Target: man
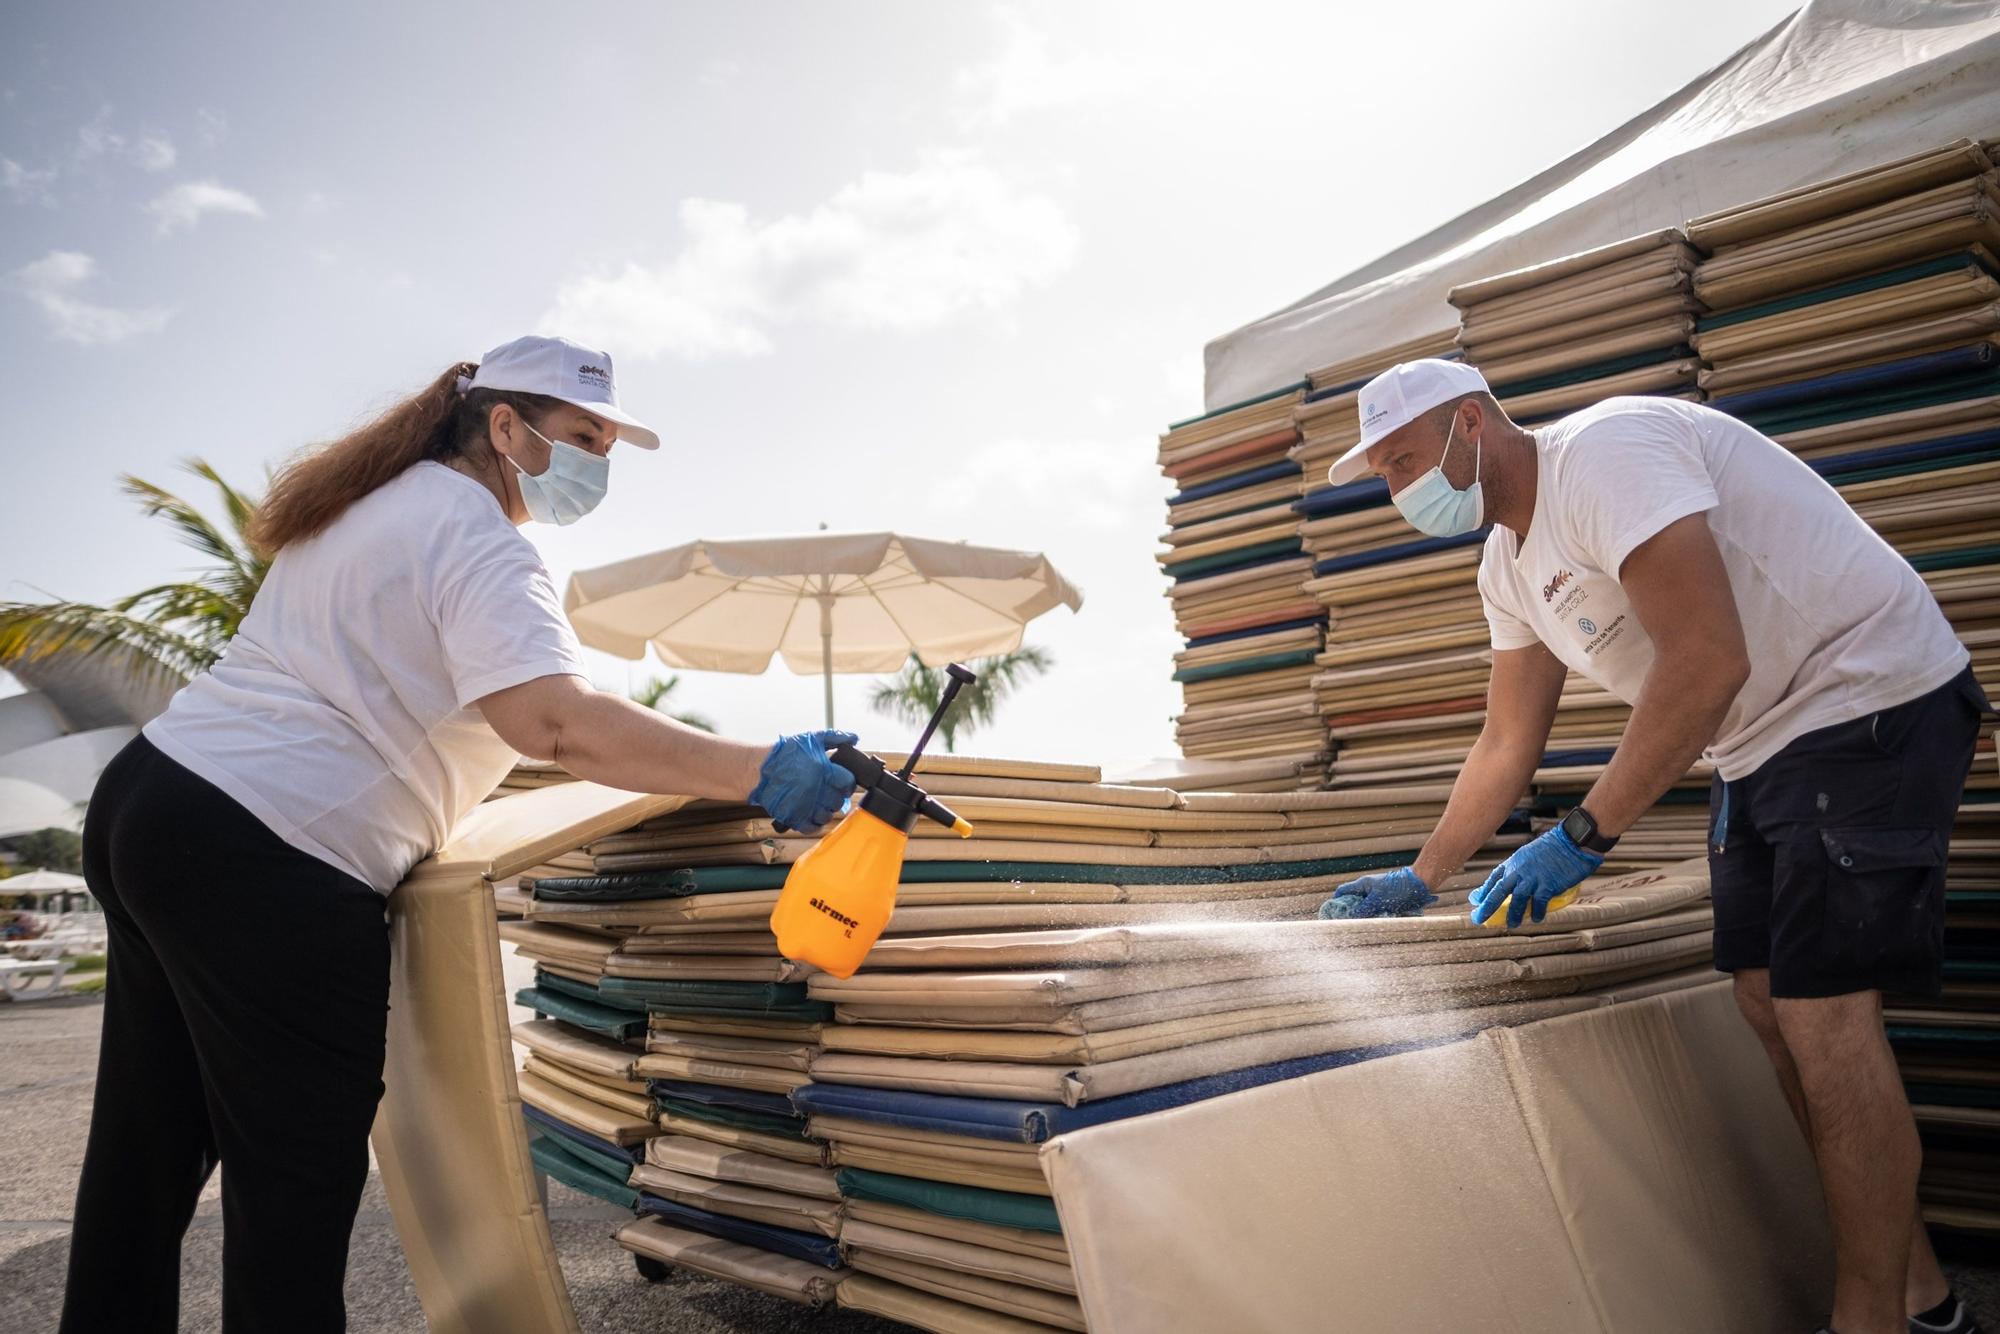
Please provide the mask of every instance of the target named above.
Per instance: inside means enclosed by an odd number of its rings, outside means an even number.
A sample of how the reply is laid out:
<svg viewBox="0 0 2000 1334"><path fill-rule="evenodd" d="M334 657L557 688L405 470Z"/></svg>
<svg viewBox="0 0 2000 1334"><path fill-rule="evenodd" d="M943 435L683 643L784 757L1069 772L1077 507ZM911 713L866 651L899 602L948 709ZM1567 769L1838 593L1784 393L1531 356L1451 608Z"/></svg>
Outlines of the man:
<svg viewBox="0 0 2000 1334"><path fill-rule="evenodd" d="M1490 523L1477 580L1494 650L1486 720L1438 825L1412 866L1342 884L1323 917L1419 912L1517 804L1541 758L1567 671L1574 669L1634 706L1628 727L1607 770L1563 823L1514 852L1473 896L1475 921L1507 902L1508 925L1543 918L1549 902L1596 870L1618 837L1702 756L1716 766L1710 851L1716 968L1733 974L1736 1002L1764 1045L1816 1158L1832 1222L1837 1273L1831 1328L1841 1334L1974 1330L1971 1316L1949 1291L1917 1212L1918 1135L1881 1022L1881 991L1935 993L1940 985L1945 848L1985 704L1967 657L1920 577L1827 484L1780 445L1727 415L1678 400L1617 397L1530 432L1508 419L1474 368L1426 359L1398 366L1368 382L1359 396L1362 439L1329 469L1332 484L1379 473L1404 517L1431 537L1461 536Z"/></svg>

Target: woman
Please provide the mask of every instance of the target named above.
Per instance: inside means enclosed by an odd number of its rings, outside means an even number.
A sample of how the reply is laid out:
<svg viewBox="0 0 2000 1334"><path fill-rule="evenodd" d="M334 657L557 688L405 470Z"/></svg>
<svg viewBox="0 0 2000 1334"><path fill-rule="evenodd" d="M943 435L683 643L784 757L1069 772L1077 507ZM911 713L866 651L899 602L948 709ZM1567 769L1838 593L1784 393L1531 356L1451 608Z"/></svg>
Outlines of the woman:
<svg viewBox="0 0 2000 1334"><path fill-rule="evenodd" d="M62 1330L135 1333L176 1328L180 1243L208 1174L222 1161L224 1330L341 1330L346 1249L367 1168L367 1138L381 1090L389 979L384 897L525 754L619 789L754 801L778 820L811 831L831 819L854 784L826 752L853 735L828 731L788 735L769 747L715 737L592 687L548 573L518 524L578 520L604 495L614 440L657 449L657 436L618 406L609 356L557 338L525 337L451 370L368 425L291 463L274 481L248 532L253 545L274 557L261 591L222 660L182 691L103 772L84 823L85 876L109 919L109 972L94 1110L76 1208Z"/></svg>

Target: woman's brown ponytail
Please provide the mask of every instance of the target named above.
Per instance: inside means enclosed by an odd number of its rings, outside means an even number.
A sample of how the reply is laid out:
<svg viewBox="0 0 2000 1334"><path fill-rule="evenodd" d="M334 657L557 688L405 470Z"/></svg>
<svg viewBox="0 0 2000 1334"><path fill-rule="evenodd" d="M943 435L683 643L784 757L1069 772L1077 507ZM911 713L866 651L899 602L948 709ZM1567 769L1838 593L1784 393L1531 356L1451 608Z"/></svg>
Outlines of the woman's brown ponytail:
<svg viewBox="0 0 2000 1334"><path fill-rule="evenodd" d="M559 401L539 395L487 389L460 390L459 381L475 373L475 363L456 363L416 394L397 403L370 422L346 436L302 453L278 473L249 523L246 536L253 549L268 559L287 544L315 536L334 522L352 504L426 459L445 463L459 455L490 463L486 426L492 406L505 401L538 427Z"/></svg>

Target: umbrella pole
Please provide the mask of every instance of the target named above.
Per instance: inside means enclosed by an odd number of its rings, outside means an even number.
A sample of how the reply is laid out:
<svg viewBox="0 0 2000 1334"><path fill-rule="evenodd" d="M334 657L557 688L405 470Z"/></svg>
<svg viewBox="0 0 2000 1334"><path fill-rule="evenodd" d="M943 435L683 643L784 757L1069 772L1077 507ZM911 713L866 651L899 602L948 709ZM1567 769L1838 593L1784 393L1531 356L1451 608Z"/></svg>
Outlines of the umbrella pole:
<svg viewBox="0 0 2000 1334"><path fill-rule="evenodd" d="M822 643L825 725L830 731L834 726L834 713L831 656L833 599L829 594L823 592L819 597Z"/></svg>

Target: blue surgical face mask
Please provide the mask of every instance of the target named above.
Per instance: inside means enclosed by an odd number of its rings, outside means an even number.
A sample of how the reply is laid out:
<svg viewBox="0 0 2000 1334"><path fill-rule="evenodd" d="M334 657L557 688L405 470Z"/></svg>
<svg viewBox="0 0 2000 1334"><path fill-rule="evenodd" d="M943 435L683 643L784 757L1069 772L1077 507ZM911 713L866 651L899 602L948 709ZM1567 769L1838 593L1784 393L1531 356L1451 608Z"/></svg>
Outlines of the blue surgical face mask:
<svg viewBox="0 0 2000 1334"><path fill-rule="evenodd" d="M1466 490L1458 490L1450 484L1443 471L1443 463L1449 452L1455 432L1457 417L1454 413L1444 452L1437 466L1392 495L1392 501L1410 524L1427 535L1440 538L1462 535L1478 529L1483 519L1483 491L1479 477L1480 445L1476 442L1474 479Z"/></svg>
<svg viewBox="0 0 2000 1334"><path fill-rule="evenodd" d="M569 525L593 510L608 491L609 456L596 454L569 443L548 438L521 418L522 424L551 447L549 465L540 475L529 474L515 462L522 501L533 520L558 525Z"/></svg>

